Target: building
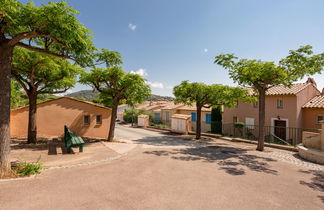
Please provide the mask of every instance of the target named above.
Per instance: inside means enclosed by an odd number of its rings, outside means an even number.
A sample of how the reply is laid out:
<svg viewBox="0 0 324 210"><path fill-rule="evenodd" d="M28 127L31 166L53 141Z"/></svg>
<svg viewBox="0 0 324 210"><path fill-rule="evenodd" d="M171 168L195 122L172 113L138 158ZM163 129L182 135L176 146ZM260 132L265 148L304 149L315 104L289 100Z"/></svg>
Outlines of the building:
<svg viewBox="0 0 324 210"><path fill-rule="evenodd" d="M314 128L321 129L321 124L320 122L324 120L324 99L323 90L321 94L315 97L304 105L303 106L303 127L306 128Z"/></svg>
<svg viewBox="0 0 324 210"><path fill-rule="evenodd" d="M320 91L317 89L315 81L311 78L310 78L304 83L300 83L294 84L290 87L280 86L275 86L268 89L266 93L265 122L265 126L289 128L289 127L296 128L302 128L306 126L310 128L316 128L310 123L304 123L304 121L307 117L308 113L307 109L304 105L311 101L314 98L320 95ZM253 126L258 124L258 103L249 104L239 101L235 108L224 108L223 117L223 124L227 124L235 122L243 122L247 125ZM271 128L274 134L284 140L291 138L290 129L279 129Z"/></svg>
<svg viewBox="0 0 324 210"><path fill-rule="evenodd" d="M111 109L91 103L67 97L62 97L37 104L37 137L55 137L62 136L64 132L64 125L66 125L73 131L79 135L84 137L97 138L107 138L109 129L111 114ZM11 111L11 116L10 131L12 137L23 138L27 137L28 127L28 106L12 110Z"/></svg>
<svg viewBox="0 0 324 210"><path fill-rule="evenodd" d="M196 131L197 114L197 110L196 106L183 106L176 109L177 110L176 113L178 114L191 115L191 129L192 131ZM211 112L212 108L202 108L201 115L201 132L206 133L211 131Z"/></svg>

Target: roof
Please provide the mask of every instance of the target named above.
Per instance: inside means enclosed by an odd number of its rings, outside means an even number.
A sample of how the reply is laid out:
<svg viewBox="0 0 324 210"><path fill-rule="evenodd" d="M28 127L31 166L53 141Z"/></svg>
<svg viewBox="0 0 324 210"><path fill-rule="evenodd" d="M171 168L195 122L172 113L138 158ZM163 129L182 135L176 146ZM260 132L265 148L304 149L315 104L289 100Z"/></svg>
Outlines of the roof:
<svg viewBox="0 0 324 210"><path fill-rule="evenodd" d="M316 86L316 84L308 81L309 82L302 83L298 83L294 84L290 87L284 86L282 85L274 86L270 88L266 91L266 95L270 96L273 95L295 95L306 88L306 87L313 86L317 89ZM248 88L248 92L252 95L254 94L254 92L252 88Z"/></svg>
<svg viewBox="0 0 324 210"><path fill-rule="evenodd" d="M61 97L54 99L38 103L37 104L37 105L44 104L58 100L65 99L66 99L79 102L82 103L83 103L94 106L105 109L110 110L112 109L107 107L105 107L97 104L91 103L93 102L84 101L77 99L69 97L63 96L65 97ZM14 109L11 110L17 110L22 109L28 107L28 104L27 106L21 107Z"/></svg>
<svg viewBox="0 0 324 210"><path fill-rule="evenodd" d="M324 108L324 95L321 95L317 96L312 99L304 105L303 106L302 108Z"/></svg>
<svg viewBox="0 0 324 210"><path fill-rule="evenodd" d="M181 119L185 119L186 120L191 118L191 115L179 114L175 114L170 117L172 118Z"/></svg>
<svg viewBox="0 0 324 210"><path fill-rule="evenodd" d="M179 108L185 105L183 104L175 104L174 102L170 102L170 103L162 108L160 109L165 110L169 110Z"/></svg>
<svg viewBox="0 0 324 210"><path fill-rule="evenodd" d="M197 111L197 110L196 106L192 106L184 105L184 106L177 108L177 110L181 110L192 111ZM203 107L201 111L204 111L209 112L213 109L211 108L207 108Z"/></svg>

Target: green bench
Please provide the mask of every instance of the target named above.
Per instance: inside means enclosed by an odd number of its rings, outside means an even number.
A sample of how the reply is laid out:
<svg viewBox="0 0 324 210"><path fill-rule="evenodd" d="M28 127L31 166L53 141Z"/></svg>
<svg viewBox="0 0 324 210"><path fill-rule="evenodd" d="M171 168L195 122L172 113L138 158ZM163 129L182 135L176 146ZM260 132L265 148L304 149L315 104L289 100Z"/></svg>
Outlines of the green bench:
<svg viewBox="0 0 324 210"><path fill-rule="evenodd" d="M64 126L64 136L65 146L67 149L67 153L71 153L72 152L71 148L74 147L79 147L79 152L83 152L83 146L85 142L83 140L80 136L76 135L73 131L69 130L67 126Z"/></svg>

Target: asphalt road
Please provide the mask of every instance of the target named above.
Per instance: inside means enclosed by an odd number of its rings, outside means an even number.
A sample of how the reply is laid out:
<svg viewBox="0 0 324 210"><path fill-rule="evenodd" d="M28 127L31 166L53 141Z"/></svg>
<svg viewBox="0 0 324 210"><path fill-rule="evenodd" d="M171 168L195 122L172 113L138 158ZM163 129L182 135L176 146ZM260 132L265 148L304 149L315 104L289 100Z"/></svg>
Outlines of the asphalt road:
<svg viewBox="0 0 324 210"><path fill-rule="evenodd" d="M170 137L163 133L155 132L139 129L117 126L116 137L129 143L140 145L128 155L120 159L109 162L73 168L50 170L45 171L34 179L9 182L0 182L0 209L308 209L324 209L324 177L323 172L303 169L297 166L256 155L249 146L239 146L228 142L220 141L213 145L201 144Z"/></svg>

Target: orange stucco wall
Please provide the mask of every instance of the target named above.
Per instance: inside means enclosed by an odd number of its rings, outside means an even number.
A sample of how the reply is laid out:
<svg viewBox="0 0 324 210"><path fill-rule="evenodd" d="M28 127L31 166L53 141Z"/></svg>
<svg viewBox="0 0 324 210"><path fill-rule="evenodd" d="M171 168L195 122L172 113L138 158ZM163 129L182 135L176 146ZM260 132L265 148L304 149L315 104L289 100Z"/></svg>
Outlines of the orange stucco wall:
<svg viewBox="0 0 324 210"><path fill-rule="evenodd" d="M321 124L319 124L316 122L317 118L317 116L324 116L324 109L316 108L305 108L301 111L303 111L303 127L306 128L312 128L321 129Z"/></svg>
<svg viewBox="0 0 324 210"><path fill-rule="evenodd" d="M272 118L277 118L279 115L281 119L288 119L288 127L296 127L296 96L266 96L266 107L265 126L271 126ZM259 124L258 119L258 108L254 107L253 104L247 104L240 101L237 108L227 108L225 107L223 115L223 123L233 123L233 117L236 116L239 122L245 122L245 118L254 118L254 124L257 125ZM284 108L277 108L277 99L282 99L284 102Z"/></svg>
<svg viewBox="0 0 324 210"><path fill-rule="evenodd" d="M89 104L88 103L64 97L39 104L37 106L37 133L38 137L49 137L62 136L64 132L64 125L66 125L80 136L96 138L107 138L111 115L111 110L109 109ZM27 137L28 119L28 107L24 107L22 108L11 111L11 121L10 128L12 137ZM83 120L83 115L90 115L90 125L84 125ZM102 124L96 124L96 115L102 115Z"/></svg>
<svg viewBox="0 0 324 210"><path fill-rule="evenodd" d="M310 85L295 95L278 95L266 96L266 107L265 126L273 126L273 120L279 116L281 120L286 120L287 127L297 127L299 128L304 126L303 119L304 121L302 106L314 97L320 93L315 86ZM258 126L258 108L254 107L253 104L247 104L240 101L236 108L224 108L223 117L223 123L233 123L233 116L237 117L238 121L245 122L245 118L254 118L254 124ZM277 100L281 98L284 102L283 108L277 108Z"/></svg>
<svg viewBox="0 0 324 210"><path fill-rule="evenodd" d="M211 130L211 124L207 124L206 121L206 113L211 114L211 112L210 111L206 112L207 111L202 111L201 114L201 131L205 133L212 131ZM191 115L192 112L196 112L197 111L183 110L177 110L177 114L183 114L192 116ZM196 122L192 122L191 120L191 129L192 131L196 131Z"/></svg>

